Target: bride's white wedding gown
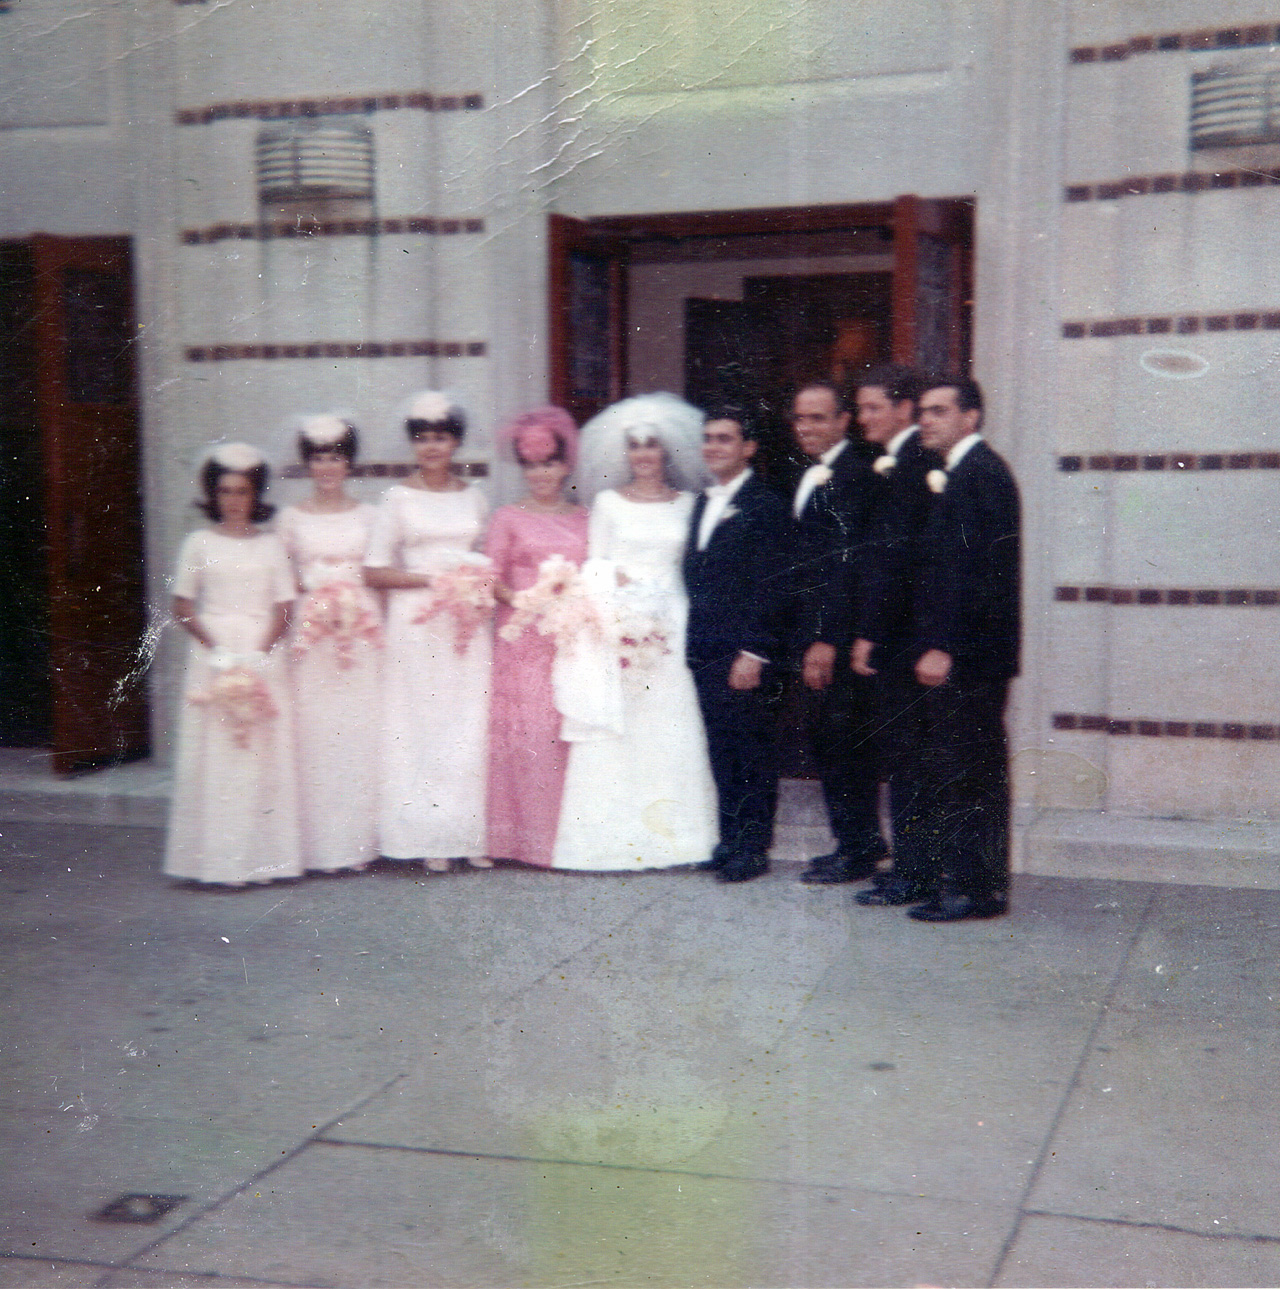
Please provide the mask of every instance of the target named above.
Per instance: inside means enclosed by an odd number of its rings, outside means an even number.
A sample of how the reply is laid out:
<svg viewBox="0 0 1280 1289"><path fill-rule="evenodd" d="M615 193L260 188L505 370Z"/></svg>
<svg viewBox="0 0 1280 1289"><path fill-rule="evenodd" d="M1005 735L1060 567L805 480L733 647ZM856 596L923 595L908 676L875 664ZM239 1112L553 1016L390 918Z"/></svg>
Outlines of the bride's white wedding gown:
<svg viewBox="0 0 1280 1289"><path fill-rule="evenodd" d="M716 794L708 757L705 734L692 677L684 661L687 602L680 571L694 499L682 491L670 502L634 502L608 489L597 496L590 516L589 557L613 562L627 577L615 596L621 606L657 620L667 638L668 651L643 665L622 670L622 732L572 743L553 861L554 867L578 870L634 870L697 863L709 858L718 839Z"/></svg>

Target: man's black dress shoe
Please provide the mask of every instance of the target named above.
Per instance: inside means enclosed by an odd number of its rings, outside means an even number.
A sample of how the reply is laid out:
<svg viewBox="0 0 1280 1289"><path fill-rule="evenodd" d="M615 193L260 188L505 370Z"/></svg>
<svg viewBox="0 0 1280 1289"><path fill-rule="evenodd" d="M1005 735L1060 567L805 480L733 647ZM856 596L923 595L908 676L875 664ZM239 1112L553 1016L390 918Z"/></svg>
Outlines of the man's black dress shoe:
<svg viewBox="0 0 1280 1289"><path fill-rule="evenodd" d="M715 871L716 880L723 883L733 883L749 881L763 875L769 871L769 861L763 856L737 856L729 859Z"/></svg>
<svg viewBox="0 0 1280 1289"><path fill-rule="evenodd" d="M799 881L806 884L828 885L864 880L876 873L877 865L875 859L853 859L838 853L815 858L800 876Z"/></svg>
<svg viewBox="0 0 1280 1289"><path fill-rule="evenodd" d="M863 906L880 907L895 907L927 900L930 894L928 886L890 875L868 890L859 892L854 897L856 903Z"/></svg>
<svg viewBox="0 0 1280 1289"><path fill-rule="evenodd" d="M706 860L694 865L695 871L704 872L717 872L733 859L733 853L722 843L718 843L714 848L711 856Z"/></svg>
<svg viewBox="0 0 1280 1289"><path fill-rule="evenodd" d="M975 896L958 893L945 893L937 896L908 910L908 916L914 920L930 923L942 923L973 919L986 919L998 917L1007 913L1008 907L1006 897L988 894Z"/></svg>

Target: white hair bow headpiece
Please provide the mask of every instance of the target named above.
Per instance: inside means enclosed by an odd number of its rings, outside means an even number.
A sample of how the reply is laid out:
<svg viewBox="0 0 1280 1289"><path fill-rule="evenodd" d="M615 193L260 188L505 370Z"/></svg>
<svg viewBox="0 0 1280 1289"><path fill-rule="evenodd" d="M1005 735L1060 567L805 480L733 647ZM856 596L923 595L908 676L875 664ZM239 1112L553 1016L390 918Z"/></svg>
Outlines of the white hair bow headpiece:
<svg viewBox="0 0 1280 1289"><path fill-rule="evenodd" d="M239 442L217 444L208 453L205 459L213 462L224 469L239 473L248 471L266 464L266 459L258 449L246 443Z"/></svg>
<svg viewBox="0 0 1280 1289"><path fill-rule="evenodd" d="M428 422L439 422L446 421L457 412L457 405L445 394L439 391L427 390L414 395L408 403L405 416L405 420L420 420Z"/></svg>
<svg viewBox="0 0 1280 1289"><path fill-rule="evenodd" d="M310 444L317 446L334 444L343 438L349 431L349 424L337 415L328 413L305 416L298 422L298 434Z"/></svg>

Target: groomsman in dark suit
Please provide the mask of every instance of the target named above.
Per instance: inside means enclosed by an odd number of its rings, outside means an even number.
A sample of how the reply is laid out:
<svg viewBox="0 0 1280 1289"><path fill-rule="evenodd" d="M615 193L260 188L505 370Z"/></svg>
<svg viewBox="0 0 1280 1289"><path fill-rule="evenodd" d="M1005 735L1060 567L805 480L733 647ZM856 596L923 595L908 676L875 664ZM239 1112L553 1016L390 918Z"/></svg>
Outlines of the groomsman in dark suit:
<svg viewBox="0 0 1280 1289"><path fill-rule="evenodd" d="M704 427L703 458L715 481L696 501L682 567L689 603L686 653L700 702L719 800L720 842L711 858L702 865L723 882L748 881L767 872L777 793L775 718L780 689L777 664L783 647L779 624L784 607L791 525L784 503L749 468L757 447L754 428L740 408L714 410Z"/></svg>
<svg viewBox="0 0 1280 1289"><path fill-rule="evenodd" d="M934 498L921 546L922 563L915 608L919 655L914 669L923 690L925 718L919 763L921 843L927 858L921 874L931 887L929 899L909 910L910 917L927 923L999 916L1007 911L1010 813L1007 744L1003 718L1010 682L1018 672L1020 635L1020 513L1017 487L1006 464L981 437L982 393L969 377L945 377L926 382L917 407L923 444L943 457L944 467L925 476Z"/></svg>
<svg viewBox="0 0 1280 1289"><path fill-rule="evenodd" d="M856 637L850 660L856 674L873 678L883 776L888 780L893 843L893 871L877 877L875 886L854 896L859 905L884 906L915 903L930 894L919 844L917 806L917 760L924 716L923 691L913 672L916 658L913 604L920 563L920 540L929 516L932 495L926 484L927 471L943 467L942 458L922 445L915 421L920 382L918 374L903 366L886 365L870 369L860 380L855 397L857 421L867 442L879 448L880 454L871 464L876 477L867 531L867 547L852 594L857 598Z"/></svg>
<svg viewBox="0 0 1280 1289"><path fill-rule="evenodd" d="M850 417L840 390L831 383L814 382L797 391L792 405L792 434L810 462L795 492L792 509L797 526L793 611L795 619L793 651L807 696L806 729L817 762L837 850L813 860L801 876L803 882L823 885L860 880L873 874L885 850L878 823L879 768L874 704L869 679L855 674L847 664L854 638L854 587L864 556L865 532L875 480L863 449L847 439Z"/></svg>

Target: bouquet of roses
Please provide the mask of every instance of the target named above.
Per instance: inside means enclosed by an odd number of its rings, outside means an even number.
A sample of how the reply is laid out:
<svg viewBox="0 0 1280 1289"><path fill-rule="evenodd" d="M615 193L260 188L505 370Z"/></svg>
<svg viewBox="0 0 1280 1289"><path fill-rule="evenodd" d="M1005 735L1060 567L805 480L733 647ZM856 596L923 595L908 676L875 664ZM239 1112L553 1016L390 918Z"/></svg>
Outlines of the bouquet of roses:
<svg viewBox="0 0 1280 1289"><path fill-rule="evenodd" d="M321 587L310 593L303 604L298 625L292 644L294 655L300 656L324 641L332 642L340 669L348 669L354 661L353 650L361 643L377 647L382 645L381 626L360 588L352 583L339 581Z"/></svg>
<svg viewBox="0 0 1280 1289"><path fill-rule="evenodd" d="M654 617L638 613L619 614L617 618L619 662L623 669L645 670L653 666L659 658L671 652L666 631Z"/></svg>
<svg viewBox="0 0 1280 1289"><path fill-rule="evenodd" d="M428 601L412 619L415 624L424 624L436 614L447 613L453 618L455 629L454 648L459 655L464 654L479 627L491 616L495 603L492 569L488 561L459 564L453 568L432 574Z"/></svg>
<svg viewBox="0 0 1280 1289"><path fill-rule="evenodd" d="M562 555L552 555L540 563L537 580L529 587L514 594L512 600L513 615L498 632L504 640L512 643L531 627L554 642L557 647L570 645L586 632L598 638L603 635L603 625L599 610L585 589L578 567Z"/></svg>
<svg viewBox="0 0 1280 1289"><path fill-rule="evenodd" d="M239 748L247 748L252 734L257 727L277 718L278 710L263 679L247 663L235 662L217 671L205 690L191 693L188 699L194 705L209 707L216 716L229 727L233 740Z"/></svg>

